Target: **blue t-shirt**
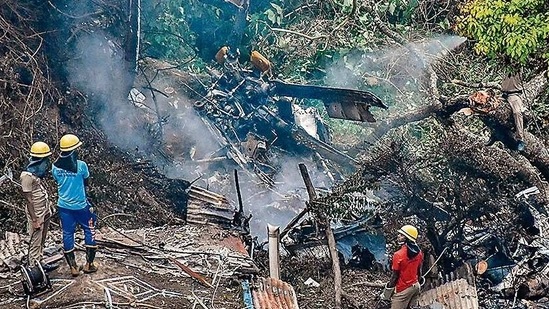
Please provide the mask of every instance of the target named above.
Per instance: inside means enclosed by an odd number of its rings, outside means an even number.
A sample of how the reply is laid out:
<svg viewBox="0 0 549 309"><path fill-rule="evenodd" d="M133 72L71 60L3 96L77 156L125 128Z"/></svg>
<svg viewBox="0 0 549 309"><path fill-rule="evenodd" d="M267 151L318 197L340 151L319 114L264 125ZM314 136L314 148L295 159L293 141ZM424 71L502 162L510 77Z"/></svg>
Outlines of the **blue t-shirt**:
<svg viewBox="0 0 549 309"><path fill-rule="evenodd" d="M89 172L87 164L83 161L77 160L77 173L75 173L59 168L52 164L52 174L54 179L58 185L58 206L62 208L77 210L85 208L87 206L87 202L84 185L84 179L89 178Z"/></svg>

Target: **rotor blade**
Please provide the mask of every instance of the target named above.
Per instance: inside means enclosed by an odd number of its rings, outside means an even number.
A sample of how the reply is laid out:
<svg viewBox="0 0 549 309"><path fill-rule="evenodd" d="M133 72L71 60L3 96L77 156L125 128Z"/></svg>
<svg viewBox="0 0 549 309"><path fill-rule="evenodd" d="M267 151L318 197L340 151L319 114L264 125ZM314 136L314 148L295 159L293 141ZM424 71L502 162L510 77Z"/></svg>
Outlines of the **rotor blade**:
<svg viewBox="0 0 549 309"><path fill-rule="evenodd" d="M331 87L312 85L303 85L288 83L278 80L272 81L273 87L272 92L277 95L301 98L319 99L327 103L338 102L349 102L367 104L385 109L389 108L377 96L370 92L361 90Z"/></svg>

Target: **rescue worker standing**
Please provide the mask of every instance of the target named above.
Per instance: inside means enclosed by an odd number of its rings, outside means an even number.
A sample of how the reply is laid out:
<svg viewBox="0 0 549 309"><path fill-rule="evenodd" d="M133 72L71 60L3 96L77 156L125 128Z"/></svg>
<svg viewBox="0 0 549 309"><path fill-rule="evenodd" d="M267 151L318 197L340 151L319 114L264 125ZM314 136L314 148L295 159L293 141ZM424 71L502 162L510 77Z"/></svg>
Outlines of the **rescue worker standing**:
<svg viewBox="0 0 549 309"><path fill-rule="evenodd" d="M23 194L27 201L26 213L28 222L28 232L30 237L28 257L28 265L32 267L41 262L43 255L43 249L48 230L51 213L48 199L48 195L43 182L49 168L50 162L49 158L52 153L49 146L43 142L36 142L31 146L30 153L30 159L28 164L20 176L21 185ZM51 270L52 267L48 265L42 265L46 271Z"/></svg>
<svg viewBox="0 0 549 309"><path fill-rule="evenodd" d="M501 84L502 94L503 98L507 100L511 107L513 114L516 131L517 147L516 145L518 151L523 151L525 147L524 136L523 114L524 108L523 102L521 96L523 92L520 74L515 74L509 73L504 76Z"/></svg>
<svg viewBox="0 0 549 309"><path fill-rule="evenodd" d="M92 273L98 271L94 262L97 246L95 240L95 226L96 218L87 199L85 188L88 182L89 172L87 164L83 161L77 159L77 150L82 144L78 137L72 134L67 134L62 137L60 141L60 147L61 153L59 159L53 164L52 169L53 177L58 186L58 203L59 213L63 234L63 242L65 257L70 268L72 276L78 276L80 273L80 269L77 265L74 250L74 236L77 224L81 226L84 232L85 237L86 255L86 262L82 269L85 273Z"/></svg>
<svg viewBox="0 0 549 309"><path fill-rule="evenodd" d="M392 261L392 276L390 280L386 285L381 297L384 299L391 299L391 309L406 309L417 305L420 292L420 280L424 280L421 274L421 268L423 260L423 254L416 242L418 235L418 231L414 226L406 225L399 229L398 241L404 245L394 254Z"/></svg>

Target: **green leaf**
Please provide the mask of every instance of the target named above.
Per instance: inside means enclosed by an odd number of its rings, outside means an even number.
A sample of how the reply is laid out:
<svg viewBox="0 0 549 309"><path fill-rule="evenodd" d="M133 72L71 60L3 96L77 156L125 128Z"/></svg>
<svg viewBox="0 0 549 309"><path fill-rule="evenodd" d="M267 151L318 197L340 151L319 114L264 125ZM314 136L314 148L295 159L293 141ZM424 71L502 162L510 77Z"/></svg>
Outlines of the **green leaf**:
<svg viewBox="0 0 549 309"><path fill-rule="evenodd" d="M280 8L280 6L276 4L271 2L270 5L275 9L277 14L279 15L283 15L283 10L281 6Z"/></svg>
<svg viewBox="0 0 549 309"><path fill-rule="evenodd" d="M276 15L274 11L270 9L269 9L264 13L267 15L267 19L273 24L276 24L277 22L277 20Z"/></svg>
<svg viewBox="0 0 549 309"><path fill-rule="evenodd" d="M391 2L389 5L388 10L389 14L394 15L394 13L396 9L396 4L395 2Z"/></svg>

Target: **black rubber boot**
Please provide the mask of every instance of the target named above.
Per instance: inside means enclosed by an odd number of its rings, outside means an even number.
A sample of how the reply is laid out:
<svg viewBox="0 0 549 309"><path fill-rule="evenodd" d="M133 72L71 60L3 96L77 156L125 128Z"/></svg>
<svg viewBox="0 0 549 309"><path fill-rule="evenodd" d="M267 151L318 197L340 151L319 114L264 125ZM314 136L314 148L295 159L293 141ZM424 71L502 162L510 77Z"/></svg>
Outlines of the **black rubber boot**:
<svg viewBox="0 0 549 309"><path fill-rule="evenodd" d="M41 264L42 267L45 272L50 272L58 268L59 266L59 264L55 264L49 263L47 264Z"/></svg>
<svg viewBox="0 0 549 309"><path fill-rule="evenodd" d="M74 251L70 251L72 252L65 252L64 255L70 268L71 274L74 277L76 277L80 275L80 273L76 260L75 256Z"/></svg>
<svg viewBox="0 0 549 309"><path fill-rule="evenodd" d="M84 266L83 269L84 273L93 273L97 271L98 269L94 262L95 257L97 248L93 247L86 247L86 256L87 262Z"/></svg>

